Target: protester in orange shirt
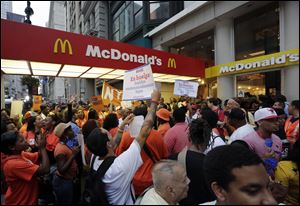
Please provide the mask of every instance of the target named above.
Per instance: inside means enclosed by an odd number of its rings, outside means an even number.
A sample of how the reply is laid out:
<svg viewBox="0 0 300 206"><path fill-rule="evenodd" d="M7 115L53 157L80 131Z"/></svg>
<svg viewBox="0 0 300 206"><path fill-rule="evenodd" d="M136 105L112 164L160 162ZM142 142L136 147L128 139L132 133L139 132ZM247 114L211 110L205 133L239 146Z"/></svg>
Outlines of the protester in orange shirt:
<svg viewBox="0 0 300 206"><path fill-rule="evenodd" d="M115 136L118 130L119 121L117 115L118 114L113 113L109 113L111 114L108 114L104 120L103 124L103 128L107 130L111 135L113 137Z"/></svg>
<svg viewBox="0 0 300 206"><path fill-rule="evenodd" d="M159 109L156 113L158 124L158 131L161 135L163 137L170 128L170 123L169 125L170 117L170 113L167 109L163 108Z"/></svg>
<svg viewBox="0 0 300 206"><path fill-rule="evenodd" d="M77 114L77 118L76 121L75 121L78 127L82 128L82 127L85 123L86 122L85 118L85 114L84 114L83 110L78 110Z"/></svg>
<svg viewBox="0 0 300 206"><path fill-rule="evenodd" d="M39 148L39 152L41 156L41 164L39 165L35 164L38 159L38 153L34 153L30 155L24 151L28 149L29 145L21 135L16 130L11 132L7 132L1 135L1 150L4 154L8 155L4 160L4 164L3 169L5 177L8 187L5 197L4 205L37 205L38 189L38 185L37 176L43 175L49 173L49 160L45 148L46 142L45 137L37 138L37 147Z"/></svg>
<svg viewBox="0 0 300 206"><path fill-rule="evenodd" d="M54 153L55 160L57 161L57 170L53 178L53 187L56 197L56 204L61 205L59 204L69 205L73 203L73 198L74 198L73 194L74 186L73 179L76 177L78 169L77 164L75 160L76 156L80 153L80 146L77 146L72 149L66 145L68 138L74 138L74 133L71 127L71 123L59 123L54 130L54 134L59 138L60 142L56 146Z"/></svg>
<svg viewBox="0 0 300 206"><path fill-rule="evenodd" d="M28 121L30 117L37 116L37 113L29 111L25 113L24 118L24 123L20 129L19 131L21 135L22 133L23 137L25 132L26 132L28 124Z"/></svg>
<svg viewBox="0 0 300 206"><path fill-rule="evenodd" d="M168 153L167 148L159 132L153 129L152 129L141 152L142 160L143 160L143 164L137 171L133 179L133 183L136 195L140 195L145 189L153 184L151 171L154 164L161 159L168 157ZM120 144L117 148L115 152L117 156L127 150L130 146L134 139L135 138L131 137L129 132L124 132ZM136 107L133 113L137 116L140 115L147 116L147 106Z"/></svg>
<svg viewBox="0 0 300 206"><path fill-rule="evenodd" d="M286 136L287 138L290 143L291 144L293 145L299 138L299 100L295 100L293 101L292 101L288 108L288 111L291 116L286 120L284 130L285 128Z"/></svg>

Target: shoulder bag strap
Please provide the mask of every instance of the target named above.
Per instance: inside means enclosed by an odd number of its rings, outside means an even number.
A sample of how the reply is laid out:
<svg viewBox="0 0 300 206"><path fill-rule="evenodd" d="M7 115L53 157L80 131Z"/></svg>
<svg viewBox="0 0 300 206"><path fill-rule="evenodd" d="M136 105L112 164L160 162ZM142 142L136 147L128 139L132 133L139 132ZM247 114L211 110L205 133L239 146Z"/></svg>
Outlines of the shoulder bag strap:
<svg viewBox="0 0 300 206"><path fill-rule="evenodd" d="M146 143L145 143L143 147L144 150L147 155L152 161L154 163L158 162L157 161L152 154L152 153Z"/></svg>

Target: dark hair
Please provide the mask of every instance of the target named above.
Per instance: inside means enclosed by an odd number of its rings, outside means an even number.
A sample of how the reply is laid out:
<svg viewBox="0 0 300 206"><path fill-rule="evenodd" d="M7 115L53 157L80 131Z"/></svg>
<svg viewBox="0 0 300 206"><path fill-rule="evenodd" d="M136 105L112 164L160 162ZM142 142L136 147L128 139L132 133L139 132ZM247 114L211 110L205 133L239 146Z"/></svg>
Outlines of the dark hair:
<svg viewBox="0 0 300 206"><path fill-rule="evenodd" d="M88 112L88 120L92 119L97 120L98 118L97 119L98 114L96 110L92 109Z"/></svg>
<svg viewBox="0 0 300 206"><path fill-rule="evenodd" d="M206 120L211 128L215 128L217 127L218 117L217 113L208 108L207 109L203 109L201 112L202 118Z"/></svg>
<svg viewBox="0 0 300 206"><path fill-rule="evenodd" d="M177 122L185 122L186 113L186 109L182 107L178 109L176 109L173 113L173 115L175 122L179 123Z"/></svg>
<svg viewBox="0 0 300 206"><path fill-rule="evenodd" d="M30 117L28 120L27 132L28 131L33 131L34 133L35 129L35 125L34 124L36 120L36 119L35 115L34 117Z"/></svg>
<svg viewBox="0 0 300 206"><path fill-rule="evenodd" d="M284 103L284 102L288 101L287 100L285 96L280 94L281 95L277 95L275 98L275 101L279 101Z"/></svg>
<svg viewBox="0 0 300 206"><path fill-rule="evenodd" d="M114 128L118 127L119 123L117 115L115 113L111 113L109 114L108 114L104 120L103 124L103 128L107 130L108 131L113 128Z"/></svg>
<svg viewBox="0 0 300 206"><path fill-rule="evenodd" d="M0 149L1 147L1 152L8 155L12 153L12 152L9 148L10 146L14 146L16 143L19 137L19 132L17 131L8 131L10 132L6 132L1 135L1 144Z"/></svg>
<svg viewBox="0 0 300 206"><path fill-rule="evenodd" d="M207 100L215 106L218 106L220 102L218 98L212 98L214 97L210 98Z"/></svg>
<svg viewBox="0 0 300 206"><path fill-rule="evenodd" d="M299 172L299 139L298 139L293 146L288 152L288 156L287 156L286 160L289 160L297 164L297 169Z"/></svg>
<svg viewBox="0 0 300 206"><path fill-rule="evenodd" d="M201 118L197 118L199 119L195 119L190 123L189 128L189 136L193 144L197 146L198 145L203 145L207 147L208 144L211 136L211 128L206 120Z"/></svg>
<svg viewBox="0 0 300 206"><path fill-rule="evenodd" d="M92 130L92 132L88 135L87 140L87 148L95 155L100 156L98 157L103 157L107 155L108 151L106 147L106 144L109 140L107 134L101 132L100 128L96 128Z"/></svg>
<svg viewBox="0 0 300 206"><path fill-rule="evenodd" d="M147 106L143 105L142 105L138 107L136 107L134 108L133 113L135 116L139 116L140 115L144 116L144 118L145 118L148 112L147 110Z"/></svg>
<svg viewBox="0 0 300 206"><path fill-rule="evenodd" d="M245 141L241 140L237 140L233 141L230 145L234 146L238 146L243 147L247 149L250 149L248 145Z"/></svg>
<svg viewBox="0 0 300 206"><path fill-rule="evenodd" d="M211 190L211 183L216 181L218 185L220 185L223 189L227 190L230 183L236 179L232 173L233 168L240 168L244 166L258 165L263 163L260 157L256 154L250 150L243 147L236 146L230 145L224 145L215 148L208 153L204 160L203 164L204 174L206 182Z"/></svg>
<svg viewBox="0 0 300 206"><path fill-rule="evenodd" d="M293 105L298 111L299 109L299 100L295 100L291 102L292 107Z"/></svg>
<svg viewBox="0 0 300 206"><path fill-rule="evenodd" d="M47 116L51 117L52 121L55 121L54 129L59 123L63 122L61 120L61 118L55 113L53 112L51 113Z"/></svg>
<svg viewBox="0 0 300 206"><path fill-rule="evenodd" d="M284 109L278 108L274 108L275 111L278 116L281 115L285 115Z"/></svg>
<svg viewBox="0 0 300 206"><path fill-rule="evenodd" d="M93 129L97 128L98 126L97 122L95 121L97 120L91 119L87 121L82 127L82 133L85 140L86 140L86 139Z"/></svg>

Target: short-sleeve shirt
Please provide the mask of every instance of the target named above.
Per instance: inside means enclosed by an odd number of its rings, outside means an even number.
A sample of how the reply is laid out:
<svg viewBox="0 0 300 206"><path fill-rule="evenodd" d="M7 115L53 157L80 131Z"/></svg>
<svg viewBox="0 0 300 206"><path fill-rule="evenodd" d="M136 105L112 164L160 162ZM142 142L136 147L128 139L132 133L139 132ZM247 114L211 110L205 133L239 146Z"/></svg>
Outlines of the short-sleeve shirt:
<svg viewBox="0 0 300 206"><path fill-rule="evenodd" d="M160 136L164 137L166 133L170 128L170 124L168 123L169 122L165 123L161 125L159 125L158 130L158 132L162 135Z"/></svg>
<svg viewBox="0 0 300 206"><path fill-rule="evenodd" d="M249 124L245 124L244 126L240 127L233 132L229 139L228 143L230 144L235 141L237 140L241 140L246 136L251 133L255 132L255 131L251 125Z"/></svg>
<svg viewBox="0 0 300 206"><path fill-rule="evenodd" d="M247 142L247 143L251 150L253 150L257 155L263 159L265 159L267 154L270 152L268 147L265 144L265 139L264 139L258 135L256 131L254 131L243 138L244 141ZM276 159L279 160L281 156L282 148L282 142L279 137L272 133L271 138L273 142L271 149L275 154Z"/></svg>
<svg viewBox="0 0 300 206"><path fill-rule="evenodd" d="M3 170L8 187L5 197L4 205L37 205L38 189L38 183L37 179L34 175L38 169L39 165L33 163L37 160L38 153L34 153L29 155L24 154L20 155L13 155L6 157L4 165Z"/></svg>
<svg viewBox="0 0 300 206"><path fill-rule="evenodd" d="M58 143L56 147L54 152L54 156L55 158L59 155L65 155L66 159L68 159L72 157L72 151L69 147L64 144L60 143ZM65 173L66 174L60 174L58 170L57 169L57 174L62 177L66 179L73 179L77 174L77 164L75 160L73 160L70 167L69 168Z"/></svg>
<svg viewBox="0 0 300 206"><path fill-rule="evenodd" d="M59 138L54 134L54 130L53 132L47 135L46 136L46 149L49 151L54 151L55 148L59 141Z"/></svg>
<svg viewBox="0 0 300 206"><path fill-rule="evenodd" d="M109 203L113 205L133 205L133 201L132 198L131 193L135 194L132 185L131 187L131 182L135 173L138 169L143 163L141 156L141 149L137 141L135 139L128 149L115 159L113 163L107 171L104 176L102 180L105 185ZM97 158L96 159L93 166L92 164L94 170L96 171L102 163L104 161Z"/></svg>

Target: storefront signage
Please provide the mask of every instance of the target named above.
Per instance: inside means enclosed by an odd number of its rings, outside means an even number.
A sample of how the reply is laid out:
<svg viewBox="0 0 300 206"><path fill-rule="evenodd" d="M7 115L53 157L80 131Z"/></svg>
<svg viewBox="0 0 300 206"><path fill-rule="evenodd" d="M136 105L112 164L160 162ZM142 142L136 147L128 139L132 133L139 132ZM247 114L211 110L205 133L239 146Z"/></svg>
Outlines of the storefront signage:
<svg viewBox="0 0 300 206"><path fill-rule="evenodd" d="M261 56L254 58L233 62L227 64L223 64L208 68L205 71L205 77L208 78L225 75L231 74L242 73L252 71L262 70L267 69L285 66L296 64L299 64L299 49L294 49L286 51L262 56Z"/></svg>
<svg viewBox="0 0 300 206"><path fill-rule="evenodd" d="M199 84L198 82L188 81L177 80L175 81L174 90L174 95L181 96L187 96L195 98L197 97L198 88Z"/></svg>
<svg viewBox="0 0 300 206"><path fill-rule="evenodd" d="M151 99L151 95L155 87L151 66L149 63L148 65L142 66L132 70L125 72L124 76L123 89L123 101L134 100L136 100Z"/></svg>
<svg viewBox="0 0 300 206"><path fill-rule="evenodd" d="M110 104L111 103L116 106L120 106L121 104L123 93L124 92L113 87L104 81L102 89L102 96L103 104L106 105Z"/></svg>

